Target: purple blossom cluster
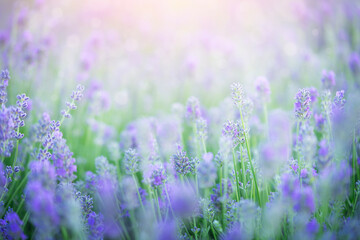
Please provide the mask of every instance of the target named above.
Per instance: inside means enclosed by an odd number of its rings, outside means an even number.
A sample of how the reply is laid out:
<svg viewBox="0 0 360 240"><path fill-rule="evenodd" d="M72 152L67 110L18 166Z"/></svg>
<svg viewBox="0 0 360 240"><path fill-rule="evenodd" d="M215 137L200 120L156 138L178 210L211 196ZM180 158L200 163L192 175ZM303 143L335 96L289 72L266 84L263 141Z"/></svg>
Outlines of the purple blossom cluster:
<svg viewBox="0 0 360 240"><path fill-rule="evenodd" d="M310 91L307 89L300 89L297 94L296 94L294 107L295 115L296 118L301 121L309 119L311 116L311 98Z"/></svg>

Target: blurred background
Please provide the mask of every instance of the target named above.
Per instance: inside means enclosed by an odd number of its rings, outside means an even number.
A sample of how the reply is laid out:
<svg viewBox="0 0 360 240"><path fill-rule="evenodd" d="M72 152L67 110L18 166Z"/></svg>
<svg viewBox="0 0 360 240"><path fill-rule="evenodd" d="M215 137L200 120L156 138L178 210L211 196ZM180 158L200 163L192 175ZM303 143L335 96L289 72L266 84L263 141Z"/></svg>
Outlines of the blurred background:
<svg viewBox="0 0 360 240"><path fill-rule="evenodd" d="M9 89L9 101L14 103L16 94L24 91L32 100L33 113L28 121L35 122L40 118L42 112L48 112L54 120L61 118L60 113L76 85L80 83L86 87L86 98L80 105L73 118L65 123L63 131L65 136L72 136L72 149L81 166L81 158L89 160L106 153L107 138L117 142L121 132L135 119L152 116L160 116L171 113L175 103L185 104L189 96L196 96L203 107L209 109L216 107L221 111L223 102L230 94L229 84L236 81L243 83L248 96L255 98L254 81L260 76L265 76L271 84L271 93L270 109L281 108L292 110L293 99L297 90L304 87L320 87L322 70L333 70L336 74L337 89L347 89L346 81L353 82L359 81L356 62L358 55L360 15L359 2L348 0L251 0L134 0L130 1L92 0L73 1L69 0L1 0L0 5L0 30L1 68L8 68L11 74ZM103 146L105 148L80 148L81 145ZM84 173L80 166L79 174Z"/></svg>

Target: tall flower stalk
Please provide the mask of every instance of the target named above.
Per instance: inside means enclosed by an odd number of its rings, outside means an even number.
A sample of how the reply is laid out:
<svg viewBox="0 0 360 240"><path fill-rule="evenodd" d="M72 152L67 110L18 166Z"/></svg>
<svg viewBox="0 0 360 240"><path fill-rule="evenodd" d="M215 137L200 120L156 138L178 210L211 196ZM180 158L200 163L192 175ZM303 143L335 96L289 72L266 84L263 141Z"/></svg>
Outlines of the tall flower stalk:
<svg viewBox="0 0 360 240"><path fill-rule="evenodd" d="M233 83L231 87L232 93L232 97L234 105L236 106L239 111L240 115L241 125L242 129L247 129L245 123L243 111L244 110L244 106L245 96L242 85L239 83ZM244 139L246 148L249 161L252 173L254 178L255 190L256 199L257 203L261 205L261 202L259 190L256 173L253 165L248 136L247 132L245 130Z"/></svg>

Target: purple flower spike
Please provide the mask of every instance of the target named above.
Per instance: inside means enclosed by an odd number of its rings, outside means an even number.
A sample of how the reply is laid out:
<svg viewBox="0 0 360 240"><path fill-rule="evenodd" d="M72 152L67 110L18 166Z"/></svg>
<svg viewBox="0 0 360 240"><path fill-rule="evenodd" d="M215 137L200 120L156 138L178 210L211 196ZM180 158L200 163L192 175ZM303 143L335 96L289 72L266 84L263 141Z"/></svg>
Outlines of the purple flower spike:
<svg viewBox="0 0 360 240"><path fill-rule="evenodd" d="M270 90L270 85L268 79L265 77L261 76L257 78L255 82L255 87L258 94L263 100L268 101L270 96L271 91Z"/></svg>
<svg viewBox="0 0 360 240"><path fill-rule="evenodd" d="M186 111L186 118L190 120L190 121L195 120L201 117L200 104L198 99L194 97L190 97L187 102Z"/></svg>
<svg viewBox="0 0 360 240"><path fill-rule="evenodd" d="M22 229L23 222L20 219L16 212L14 212L10 207L4 218L5 219L0 219L0 233L4 240L5 239L23 239L23 240L27 238L23 232Z"/></svg>
<svg viewBox="0 0 360 240"><path fill-rule="evenodd" d="M161 164L156 164L158 165L154 165L153 168L150 178L151 185L154 187L158 187L162 185L166 182L167 178L166 175L165 170Z"/></svg>
<svg viewBox="0 0 360 240"><path fill-rule="evenodd" d="M176 154L174 154L171 158L171 160L174 164L175 171L179 174L183 176L189 173L193 174L195 171L198 160L195 158L190 159L186 156L186 152L181 149L183 148L179 145L178 144L178 149Z"/></svg>
<svg viewBox="0 0 360 240"><path fill-rule="evenodd" d="M360 72L360 56L357 52L351 54L349 59L349 63L348 63L351 70L354 74L356 74Z"/></svg>
<svg viewBox="0 0 360 240"><path fill-rule="evenodd" d="M245 135L247 131L242 128L240 123L238 122L233 122L229 120L224 124L222 132L222 135L231 139L233 143L233 147L235 147L239 144L243 144L245 141Z"/></svg>
<svg viewBox="0 0 360 240"><path fill-rule="evenodd" d="M126 173L131 175L134 174L139 171L139 166L140 160L136 150L129 148L125 153L124 160L124 164L126 172Z"/></svg>
<svg viewBox="0 0 360 240"><path fill-rule="evenodd" d="M301 121L309 119L311 117L311 113L310 106L311 100L310 91L307 89L300 89L296 95L295 100L294 109L296 118Z"/></svg>
<svg viewBox="0 0 360 240"><path fill-rule="evenodd" d="M323 87L326 89L330 89L335 86L336 83L335 78L335 73L333 71L329 71L323 70L322 75L322 79L321 79Z"/></svg>
<svg viewBox="0 0 360 240"><path fill-rule="evenodd" d="M337 112L342 110L343 109L346 102L345 95L344 97L345 93L344 90L341 90L336 92L336 96L334 97L333 106L333 111L336 115Z"/></svg>

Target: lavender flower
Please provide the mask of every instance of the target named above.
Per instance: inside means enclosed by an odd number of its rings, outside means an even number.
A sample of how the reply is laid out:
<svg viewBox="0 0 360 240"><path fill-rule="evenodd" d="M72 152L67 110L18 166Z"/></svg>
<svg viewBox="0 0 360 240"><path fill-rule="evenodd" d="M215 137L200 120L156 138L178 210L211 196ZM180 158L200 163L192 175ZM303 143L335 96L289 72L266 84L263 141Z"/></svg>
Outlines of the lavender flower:
<svg viewBox="0 0 360 240"><path fill-rule="evenodd" d="M121 189L123 193L121 196L122 201L124 204L126 209L130 210L138 207L142 204L139 202L138 193L137 191L140 190L136 188L136 185L133 178L129 176L127 176L123 178L120 184Z"/></svg>
<svg viewBox="0 0 360 240"><path fill-rule="evenodd" d="M329 200L340 200L344 199L347 195L348 191L349 177L351 173L351 169L345 161L340 163L333 163L327 166L321 172L318 179L316 188L318 189L318 193L321 201L324 202L329 202Z"/></svg>
<svg viewBox="0 0 360 240"><path fill-rule="evenodd" d="M100 156L95 159L95 164L96 172L99 178L103 178L107 180L112 180L110 181L116 182L116 168L114 165L110 164L106 157L102 156ZM91 174L89 174L90 179L92 179Z"/></svg>
<svg viewBox="0 0 360 240"><path fill-rule="evenodd" d="M271 91L270 90L270 85L268 79L266 77L260 76L255 81L255 87L258 94L263 101L268 101L270 96Z"/></svg>
<svg viewBox="0 0 360 240"><path fill-rule="evenodd" d="M313 219L308 222L306 226L306 232L310 235L308 236L313 236L317 233L319 229L319 225L314 217Z"/></svg>
<svg viewBox="0 0 360 240"><path fill-rule="evenodd" d="M89 239L94 240L99 240L103 239L104 231L105 225L104 227L103 220L103 216L100 214L96 214L95 212L91 211L88 215L87 222L87 226L89 234Z"/></svg>
<svg viewBox="0 0 360 240"><path fill-rule="evenodd" d="M312 190L310 187L306 187L300 188L300 184L298 179L294 177L289 174L284 174L282 177L282 182L280 186L282 193L283 199L288 205L293 206L294 210L298 212L302 211L307 212L314 212L315 208L315 204L314 195Z"/></svg>
<svg viewBox="0 0 360 240"><path fill-rule="evenodd" d="M60 217L59 210L56 204L56 194L55 190L56 184L56 179L55 168L47 161L37 161L31 163L30 168L32 172L29 177L29 181L26 188L27 196L27 208L30 213L30 220L34 225L37 229L36 233L38 238L42 239L47 238L54 236L55 232L58 227L60 223Z"/></svg>
<svg viewBox="0 0 360 240"><path fill-rule="evenodd" d="M3 156L8 157L10 156L14 146L13 141L14 136L15 138L14 126L15 128L15 123L14 123L11 109L7 108L3 105L2 105L0 109L0 155Z"/></svg>
<svg viewBox="0 0 360 240"><path fill-rule="evenodd" d="M244 93L243 86L241 84L236 82L231 85L231 94L233 102L237 107L241 107L245 98Z"/></svg>
<svg viewBox="0 0 360 240"><path fill-rule="evenodd" d="M248 236L246 236L241 225L242 224L236 224L232 225L222 237L221 239L226 240L230 240L245 239L249 239Z"/></svg>
<svg viewBox="0 0 360 240"><path fill-rule="evenodd" d="M350 55L348 63L351 70L354 74L356 74L360 72L360 58L359 54L355 52Z"/></svg>
<svg viewBox="0 0 360 240"><path fill-rule="evenodd" d="M190 97L187 102L186 109L186 118L190 120L195 120L201 117L200 104L198 99L194 97Z"/></svg>
<svg viewBox="0 0 360 240"><path fill-rule="evenodd" d="M156 187L158 187L162 185L166 182L167 177L166 176L165 170L161 164L156 164L158 165L154 165L153 168L150 178L150 180L151 186Z"/></svg>
<svg viewBox="0 0 360 240"><path fill-rule="evenodd" d="M245 135L247 132L247 130L244 130L239 122L234 122L229 120L223 125L222 135L231 139L233 143L233 147L235 147L239 144L243 144L245 141Z"/></svg>
<svg viewBox="0 0 360 240"><path fill-rule="evenodd" d="M323 116L322 114L315 114L314 116L316 128L318 131L322 131L324 127L326 120Z"/></svg>
<svg viewBox="0 0 360 240"><path fill-rule="evenodd" d="M308 89L310 93L310 95L311 103L314 104L316 102L319 95L319 94L316 88L312 87Z"/></svg>
<svg viewBox="0 0 360 240"><path fill-rule="evenodd" d="M220 151L215 155L214 160L215 163L217 168L221 168L223 164L223 157L221 152Z"/></svg>
<svg viewBox="0 0 360 240"><path fill-rule="evenodd" d="M343 109L346 102L346 100L344 96L344 90L341 90L336 92L336 96L334 97L333 106L333 112L340 111Z"/></svg>
<svg viewBox="0 0 360 240"><path fill-rule="evenodd" d="M245 200L240 200L240 202L230 202L227 206L229 210L227 212L227 220L230 228L238 225L239 223L243 228L243 233L246 237L248 239L252 239L254 235L254 230L256 229L256 225L258 220L260 216L260 208L257 207L255 203L247 199Z"/></svg>
<svg viewBox="0 0 360 240"><path fill-rule="evenodd" d="M165 222L160 222L157 226L157 240L174 240L178 239L177 236L176 222L174 221L167 221Z"/></svg>
<svg viewBox="0 0 360 240"><path fill-rule="evenodd" d="M296 118L301 121L309 119L311 115L310 105L311 101L311 98L309 90L305 89L300 89L296 95L295 100L294 109Z"/></svg>
<svg viewBox="0 0 360 240"><path fill-rule="evenodd" d="M201 161L198 167L198 171L199 185L201 188L207 188L213 186L217 177L217 170L213 161L212 160L213 157L212 154L210 156L208 153L203 155L203 161Z"/></svg>
<svg viewBox="0 0 360 240"><path fill-rule="evenodd" d="M321 95L321 110L325 117L326 116L331 116L332 114L332 109L331 92L329 90L325 90Z"/></svg>
<svg viewBox="0 0 360 240"><path fill-rule="evenodd" d="M325 88L323 89L330 89L335 86L336 83L335 78L335 73L333 71L329 71L323 70L322 75L322 79L321 79L323 87Z"/></svg>
<svg viewBox="0 0 360 240"><path fill-rule="evenodd" d="M189 173L194 173L194 169L196 168L196 164L197 160L195 159L190 159L186 156L186 152L182 150L182 148L183 147L179 146L178 147L177 153L172 156L171 159L171 160L174 164L175 171L179 174L183 176Z"/></svg>
<svg viewBox="0 0 360 240"><path fill-rule="evenodd" d="M8 85L8 81L10 80L10 76L8 70L2 70L1 74L0 89L0 102L1 104L5 104L7 101L7 93L6 89Z"/></svg>
<svg viewBox="0 0 360 240"><path fill-rule="evenodd" d="M83 96L84 88L85 90L84 86L83 86L79 84L76 88L75 91L72 92L71 97L72 101L70 102L66 102L67 109L62 110L61 113L63 116L63 118L71 118L70 110L75 110L77 107L75 103L76 102L81 100Z"/></svg>
<svg viewBox="0 0 360 240"><path fill-rule="evenodd" d="M331 154L330 149L328 143L326 139L322 139L319 144L318 155L318 161L319 159L318 165L321 167L325 166L330 160L331 158Z"/></svg>
<svg viewBox="0 0 360 240"><path fill-rule="evenodd" d="M98 180L97 185L97 194L99 205L100 212L103 216L104 234L106 237L113 238L118 238L120 234L121 229L118 225L117 220L118 208L116 195L117 193L117 183L110 179L105 176L101 176ZM100 223L101 227L101 219L97 219L90 216L90 223L88 219L88 223L91 229L97 230L96 229ZM131 194L131 192L126 191L126 194ZM99 222L95 221L99 220ZM135 186L135 184L132 185Z"/></svg>
<svg viewBox="0 0 360 240"><path fill-rule="evenodd" d="M196 133L198 137L204 140L207 138L207 121L205 119L201 118L200 118L196 120L196 125L197 133Z"/></svg>
<svg viewBox="0 0 360 240"><path fill-rule="evenodd" d="M131 175L134 174L139 171L139 168L140 160L136 150L129 148L125 153L125 155L123 161L125 168L126 173Z"/></svg>
<svg viewBox="0 0 360 240"><path fill-rule="evenodd" d="M196 193L194 192L192 187L187 187L180 183L175 183L169 186L169 194L170 202L174 212L174 214L180 217L185 218L190 217L196 214L199 208L198 200L196 197Z"/></svg>
<svg viewBox="0 0 360 240"><path fill-rule="evenodd" d="M295 211L307 211L311 212L311 213L315 211L315 205L314 194L311 188L312 187L303 187L301 190L299 189L298 188L293 197L294 203L295 203L294 206Z"/></svg>
<svg viewBox="0 0 360 240"><path fill-rule="evenodd" d="M7 190L7 182L6 171L5 171L3 163L1 161L0 166L0 196L4 194Z"/></svg>
<svg viewBox="0 0 360 240"><path fill-rule="evenodd" d="M9 209L6 213L4 219L0 219L0 232L3 239L23 239L23 240L27 238L23 232L22 227L23 223L20 219L18 215L10 208Z"/></svg>
<svg viewBox="0 0 360 240"><path fill-rule="evenodd" d="M75 164L75 158L73 158L73 154L70 150L66 143L66 140L62 138L58 138L57 141L54 142L52 155L51 158L53 160L54 166L55 166L57 175L60 180L64 180L70 182L72 182L76 177L74 173L77 171L77 167Z"/></svg>

